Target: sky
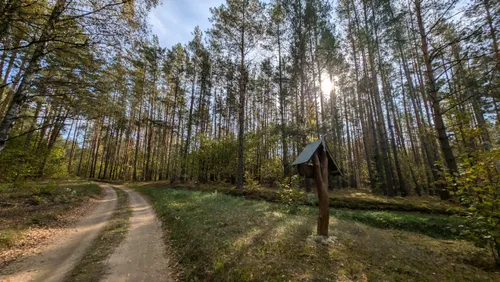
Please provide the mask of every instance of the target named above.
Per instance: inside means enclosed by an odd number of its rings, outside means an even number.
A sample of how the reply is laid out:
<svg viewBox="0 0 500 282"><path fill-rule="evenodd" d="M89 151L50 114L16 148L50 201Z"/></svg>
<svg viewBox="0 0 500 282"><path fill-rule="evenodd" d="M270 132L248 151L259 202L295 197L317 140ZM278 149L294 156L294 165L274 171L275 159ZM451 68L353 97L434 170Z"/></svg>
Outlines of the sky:
<svg viewBox="0 0 500 282"><path fill-rule="evenodd" d="M211 25L209 19L211 15L210 10L211 7L217 7L226 2L225 0L160 0L160 4L149 13L149 20L153 33L158 36L160 45L165 48L169 48L177 43L186 44L192 39L192 33L195 27L199 26L204 33ZM323 93L330 93L333 85L326 75L322 82L322 89Z"/></svg>
<svg viewBox="0 0 500 282"><path fill-rule="evenodd" d="M209 8L220 6L226 0L160 0L160 5L150 12L149 17L149 22L152 27L153 33L157 35L161 46L168 48L179 42L184 44L192 39L192 33L197 24L204 33L211 25L209 21L210 13Z"/></svg>

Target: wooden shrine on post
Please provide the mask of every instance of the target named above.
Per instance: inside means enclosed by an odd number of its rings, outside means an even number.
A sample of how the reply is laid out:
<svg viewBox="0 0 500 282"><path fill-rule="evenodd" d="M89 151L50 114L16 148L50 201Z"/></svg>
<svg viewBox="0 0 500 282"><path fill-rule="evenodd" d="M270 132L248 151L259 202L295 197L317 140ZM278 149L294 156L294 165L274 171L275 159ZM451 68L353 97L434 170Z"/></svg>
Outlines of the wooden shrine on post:
<svg viewBox="0 0 500 282"><path fill-rule="evenodd" d="M329 149L324 139L323 138L307 145L292 164L292 166L297 166L299 175L304 176L308 178L315 178L314 175L313 165L312 161L314 153L319 153L325 149L328 161L328 170L331 175L342 175L341 172L333 158Z"/></svg>
<svg viewBox="0 0 500 282"><path fill-rule="evenodd" d="M329 175L342 175L338 166L334 160L323 137L321 139L307 145L297 158L292 164L292 166L297 166L299 175L309 178L314 178L316 183L319 206L319 212L317 230L317 234L323 236L328 236L329 214L328 183Z"/></svg>

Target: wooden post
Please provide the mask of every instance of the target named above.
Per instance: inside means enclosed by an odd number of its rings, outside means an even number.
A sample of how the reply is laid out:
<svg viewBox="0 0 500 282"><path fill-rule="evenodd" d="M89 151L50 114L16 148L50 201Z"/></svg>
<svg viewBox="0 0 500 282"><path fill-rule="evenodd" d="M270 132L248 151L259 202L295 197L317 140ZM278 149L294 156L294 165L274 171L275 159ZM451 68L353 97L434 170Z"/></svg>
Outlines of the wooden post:
<svg viewBox="0 0 500 282"><path fill-rule="evenodd" d="M329 216L329 202L327 189L328 187L328 160L327 155L326 148L322 148L324 149L319 153L322 155L318 156L318 152L313 153L313 160L314 172L317 189L317 193L319 205L319 212L317 228L317 235L328 236Z"/></svg>

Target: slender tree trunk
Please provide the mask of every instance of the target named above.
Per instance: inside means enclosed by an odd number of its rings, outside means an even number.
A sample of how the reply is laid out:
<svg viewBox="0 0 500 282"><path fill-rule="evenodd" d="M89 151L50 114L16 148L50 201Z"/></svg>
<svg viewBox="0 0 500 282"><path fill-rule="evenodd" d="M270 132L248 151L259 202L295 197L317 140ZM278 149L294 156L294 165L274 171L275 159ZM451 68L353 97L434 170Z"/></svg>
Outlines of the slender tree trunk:
<svg viewBox="0 0 500 282"><path fill-rule="evenodd" d="M77 170L77 175L80 176L81 176L81 170L82 162L85 150L85 145L87 140L88 132L89 125L90 121L87 121L86 127L84 133L84 137L82 145L82 149L81 149L79 162Z"/></svg>
<svg viewBox="0 0 500 282"><path fill-rule="evenodd" d="M277 33L278 55L278 67L279 85L278 83L279 89L279 103L280 101L279 107L281 123L280 126L281 132L282 154L282 163L283 167L284 177L288 177L289 173L288 154L288 149L287 138L285 117L286 103L286 95L284 91L283 84L282 58L281 55L281 36L280 25L278 22L277 27Z"/></svg>
<svg viewBox="0 0 500 282"><path fill-rule="evenodd" d="M142 102L139 106L139 112L137 130L135 144L135 149L133 167L133 180L136 181L138 180L137 175L137 166L139 149L140 139L141 126L142 110Z"/></svg>
<svg viewBox="0 0 500 282"><path fill-rule="evenodd" d="M67 169L68 173L71 173L71 168L75 152L75 148L77 143L77 140L80 134L80 131L78 127L78 122L73 135L71 149L69 155L68 165Z"/></svg>
<svg viewBox="0 0 500 282"><path fill-rule="evenodd" d="M246 77L247 77L245 65L245 26L243 25L241 33L240 50L240 66L239 89L239 106L238 127L239 125L238 134L238 157L237 180L237 188L243 188L244 182L244 151L243 147L244 139L245 113L245 106L246 84ZM245 12L243 9L243 18L245 18Z"/></svg>
<svg viewBox="0 0 500 282"><path fill-rule="evenodd" d="M32 138L37 125L38 116L41 110L42 106L42 102L37 100L36 104L36 108L34 113L32 122L31 127L28 134L26 138L25 145L25 151L27 151L30 149L31 143Z"/></svg>
<svg viewBox="0 0 500 282"><path fill-rule="evenodd" d="M181 182L184 182L186 177L185 174L186 174L187 158L190 142L192 131L193 113L194 103L194 99L196 80L196 71L195 71L193 76L191 94L190 104L187 128L187 135L183 153L183 157L181 171L181 177L180 175Z"/></svg>
<svg viewBox="0 0 500 282"><path fill-rule="evenodd" d="M432 64L432 60L429 54L427 35L424 26L421 10L421 0L415 0L415 9L421 41L421 48L426 70L426 75L428 87L428 93L431 99L434 112L433 114L434 118L434 125L437 132L439 141L445 160L448 169L451 175L458 173L458 167L449 142L449 139L443 119L441 111L436 83ZM440 194L442 199L447 199L451 196L447 190L443 190Z"/></svg>

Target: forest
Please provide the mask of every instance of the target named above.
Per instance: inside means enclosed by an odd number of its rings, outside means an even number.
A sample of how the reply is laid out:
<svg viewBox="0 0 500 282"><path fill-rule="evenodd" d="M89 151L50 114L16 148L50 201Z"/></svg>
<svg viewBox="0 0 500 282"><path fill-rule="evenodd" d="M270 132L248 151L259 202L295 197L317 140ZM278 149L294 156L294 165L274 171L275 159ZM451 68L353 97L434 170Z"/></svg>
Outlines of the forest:
<svg viewBox="0 0 500 282"><path fill-rule="evenodd" d="M356 189L387 197L430 196L437 202L447 200L461 204L466 208L467 232L475 238L493 240L492 246L500 256L500 201L497 197L500 189L500 2L493 0L231 0L210 9L211 26L207 31L196 27L189 42L162 47L147 20L149 11L161 4L156 0L0 0L0 182L13 183L70 177L115 181L166 181L170 183L227 183L241 189L257 185L276 189L296 183L297 188L311 190L311 182L299 177L291 163L308 143L324 137L343 175L329 180L331 190Z"/></svg>

